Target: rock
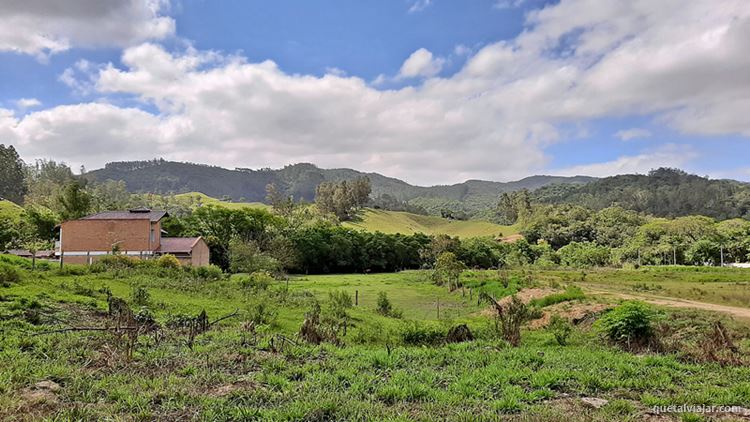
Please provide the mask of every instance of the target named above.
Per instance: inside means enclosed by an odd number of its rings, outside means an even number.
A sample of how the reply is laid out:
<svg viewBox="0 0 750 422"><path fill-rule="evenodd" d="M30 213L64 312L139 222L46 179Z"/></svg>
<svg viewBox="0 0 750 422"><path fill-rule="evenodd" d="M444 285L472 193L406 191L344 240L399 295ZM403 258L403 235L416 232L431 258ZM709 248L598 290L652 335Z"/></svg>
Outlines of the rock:
<svg viewBox="0 0 750 422"><path fill-rule="evenodd" d="M45 381L41 381L35 384L35 389L40 390L48 390L52 392L56 392L60 390L61 389L60 385L54 382L55 381L46 380Z"/></svg>
<svg viewBox="0 0 750 422"><path fill-rule="evenodd" d="M581 398L581 400L585 406L590 407L595 409L599 409L608 404L609 401L605 399L589 397L583 397L585 398Z"/></svg>

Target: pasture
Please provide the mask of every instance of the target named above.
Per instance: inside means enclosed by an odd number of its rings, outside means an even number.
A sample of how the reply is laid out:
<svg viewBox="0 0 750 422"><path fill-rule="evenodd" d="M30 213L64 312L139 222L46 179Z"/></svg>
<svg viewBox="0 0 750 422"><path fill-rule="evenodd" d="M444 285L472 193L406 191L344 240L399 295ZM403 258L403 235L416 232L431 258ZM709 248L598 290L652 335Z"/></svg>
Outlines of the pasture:
<svg viewBox="0 0 750 422"><path fill-rule="evenodd" d="M484 292L499 298L518 292L560 290L573 286L615 286L621 283L667 283L662 279L674 277L691 286L731 287L749 273L738 270L699 271L681 276L680 269L664 269L668 275L649 269L587 272L583 281L581 271L467 271L462 275L464 288L452 292L434 284L426 270L385 274L309 275L264 284L242 274L213 281L195 279L171 270L109 269L95 273L79 266L35 271L20 268L21 280L3 283L0 294L0 419L247 420L490 420L523 418L533 420L639 420L648 416L651 406L673 404L750 406L750 367L692 361L677 353L629 353L605 342L594 327L584 324L576 326L566 346L559 345L547 329L524 329L520 347L511 347L497 337L486 303L477 304L477 293ZM345 291L359 301L348 310L349 328L336 344L309 345L295 335L316 302L325 318L332 300L330 293ZM116 334L104 331L46 332L71 327L106 327L108 295L125 299L138 316L153 318L162 329L139 336L131 358L127 357ZM703 327L720 318L736 334L739 347L748 350L747 323L718 314L664 309L665 319L678 326ZM229 315L189 342L185 332L171 326L204 310L212 322ZM462 343L429 342L462 322L469 326L476 340ZM384 291L401 317L385 316L376 311L378 294ZM589 294L574 297L570 303L616 305L616 300ZM606 399L608 404L595 408L585 404L584 398ZM9 266L23 267L21 260L5 258ZM697 417L673 413L665 420Z"/></svg>

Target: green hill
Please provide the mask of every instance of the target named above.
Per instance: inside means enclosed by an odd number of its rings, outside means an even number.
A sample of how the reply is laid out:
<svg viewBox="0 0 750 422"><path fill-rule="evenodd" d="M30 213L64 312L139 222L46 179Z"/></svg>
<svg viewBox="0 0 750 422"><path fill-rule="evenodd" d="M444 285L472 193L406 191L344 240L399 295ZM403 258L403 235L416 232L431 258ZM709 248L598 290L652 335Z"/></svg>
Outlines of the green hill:
<svg viewBox="0 0 750 422"><path fill-rule="evenodd" d="M374 232L378 231L390 234L398 233L407 234L419 233L430 234L446 234L464 238L486 236L497 236L501 234L505 236L517 233L518 229L514 226L504 226L484 221L473 220L465 221L456 221L434 216L426 216L405 212L369 209L365 209L356 221L346 222L342 226ZM174 196L178 199L203 204L210 204L235 209L246 207L270 209L269 205L257 202L234 202L222 201L199 192L190 192Z"/></svg>
<svg viewBox="0 0 750 422"><path fill-rule="evenodd" d="M345 222L343 226L392 234L394 233L411 234L420 232L427 234L446 234L464 238L486 236L497 236L501 234L505 236L517 233L518 229L513 226L504 226L484 221L473 220L465 221L457 221L445 219L440 217L419 215L405 212L367 209L361 214L359 221Z"/></svg>
<svg viewBox="0 0 750 422"><path fill-rule="evenodd" d="M85 178L102 182L108 180L123 180L129 192L165 194L170 193L201 192L215 198L228 197L237 202L263 202L266 195L265 185L272 183L284 194L293 196L297 200L314 201L315 189L321 182L349 180L364 176L371 180L373 200L385 195L400 201L415 201L433 215L439 215L444 208L464 212L473 217L488 218L487 211L494 208L501 193L523 189L533 190L551 184L584 184L596 179L583 176L570 177L534 176L511 182L498 182L473 180L451 185L415 186L401 180L376 173L366 173L351 169L322 169L312 164L302 163L286 166L280 169L257 169L237 168L232 170L214 166L158 160L107 163L104 168L87 172Z"/></svg>
<svg viewBox="0 0 750 422"><path fill-rule="evenodd" d="M16 221L21 215L24 209L14 203L6 200L0 200L0 219L8 219Z"/></svg>
<svg viewBox="0 0 750 422"><path fill-rule="evenodd" d="M223 201L212 197L200 192L189 192L175 195L178 200L183 200L206 205L215 205L233 209L238 209L246 207L253 208L258 208L271 209L269 205L258 202L235 202Z"/></svg>

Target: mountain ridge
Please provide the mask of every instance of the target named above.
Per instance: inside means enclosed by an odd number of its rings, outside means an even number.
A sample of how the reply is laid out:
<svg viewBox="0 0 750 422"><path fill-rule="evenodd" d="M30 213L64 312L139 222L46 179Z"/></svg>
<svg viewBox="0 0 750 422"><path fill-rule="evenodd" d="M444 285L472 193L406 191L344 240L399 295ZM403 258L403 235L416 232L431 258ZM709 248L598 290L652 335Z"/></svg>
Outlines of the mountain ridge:
<svg viewBox="0 0 750 422"><path fill-rule="evenodd" d="M536 175L509 182L498 182L473 179L450 185L418 186L399 179L373 172L364 172L347 168L324 169L310 163L292 164L279 169L264 168L260 169L238 168L232 169L202 164L179 162L157 159L146 161L130 161L107 163L104 168L90 171L84 175L87 179L102 182L108 180L123 180L130 192L174 194L197 191L213 197L252 202L265 202L265 186L273 182L282 192L299 200L313 201L315 188L320 182L348 180L364 176L370 177L373 199L386 194L397 200L405 202L420 199L427 202L437 199L475 205L468 208L493 207L501 193L523 189L534 190L550 184L584 184L597 179L586 176L560 176Z"/></svg>

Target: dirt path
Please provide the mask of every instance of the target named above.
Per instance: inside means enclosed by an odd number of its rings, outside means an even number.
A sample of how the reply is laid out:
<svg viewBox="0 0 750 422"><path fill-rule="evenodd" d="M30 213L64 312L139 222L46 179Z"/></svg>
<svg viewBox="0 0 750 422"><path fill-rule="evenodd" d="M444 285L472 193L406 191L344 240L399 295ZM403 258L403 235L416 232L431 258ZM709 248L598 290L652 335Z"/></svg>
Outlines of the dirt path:
<svg viewBox="0 0 750 422"><path fill-rule="evenodd" d="M698 309L722 313L745 319L750 320L750 308L746 308L722 305L676 298L651 295L623 293L615 291L600 290L587 287L583 287L587 293L606 296L613 296L622 299L635 299L640 300L657 305L678 308L687 308Z"/></svg>

